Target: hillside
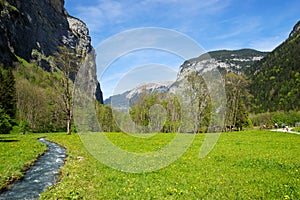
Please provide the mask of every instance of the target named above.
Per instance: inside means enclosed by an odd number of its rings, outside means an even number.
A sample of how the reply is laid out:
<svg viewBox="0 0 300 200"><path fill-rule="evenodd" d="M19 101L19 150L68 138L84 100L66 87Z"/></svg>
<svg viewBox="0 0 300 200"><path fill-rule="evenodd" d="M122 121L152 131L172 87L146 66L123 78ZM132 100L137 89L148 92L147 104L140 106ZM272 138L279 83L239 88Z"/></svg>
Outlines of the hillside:
<svg viewBox="0 0 300 200"><path fill-rule="evenodd" d="M255 63L252 67L247 70L247 74L253 82L250 86L250 91L254 97L254 102L253 111L257 112L261 112L283 110L283 111L296 110L300 110L300 65L300 20L294 27L287 40L276 48L262 60Z"/></svg>

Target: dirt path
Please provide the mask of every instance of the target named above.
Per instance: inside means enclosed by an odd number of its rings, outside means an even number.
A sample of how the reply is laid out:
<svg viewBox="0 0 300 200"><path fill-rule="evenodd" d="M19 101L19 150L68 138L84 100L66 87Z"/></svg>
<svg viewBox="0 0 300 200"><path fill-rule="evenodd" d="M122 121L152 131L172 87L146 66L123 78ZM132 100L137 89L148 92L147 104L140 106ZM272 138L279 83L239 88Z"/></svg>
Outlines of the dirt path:
<svg viewBox="0 0 300 200"><path fill-rule="evenodd" d="M300 135L300 132L296 132L291 130L294 128L288 128L288 131L284 129L280 128L276 129L272 129L271 131L276 132L284 132L296 134Z"/></svg>

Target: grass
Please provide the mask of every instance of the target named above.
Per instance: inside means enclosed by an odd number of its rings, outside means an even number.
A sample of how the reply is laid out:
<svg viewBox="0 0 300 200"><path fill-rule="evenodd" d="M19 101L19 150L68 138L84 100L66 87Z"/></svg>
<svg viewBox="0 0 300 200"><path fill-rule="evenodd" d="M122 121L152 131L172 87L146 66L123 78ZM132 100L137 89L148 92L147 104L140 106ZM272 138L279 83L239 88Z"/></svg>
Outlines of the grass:
<svg viewBox="0 0 300 200"><path fill-rule="evenodd" d="M85 149L78 135L52 134L47 134L47 138L66 147L68 155L66 162L62 169L62 176L59 184L51 187L41 195L41 199L300 199L300 135L263 131L247 131L245 132L222 133L214 149L203 159L199 159L199 150L205 135L197 135L193 143L182 157L167 167L155 172L136 174L121 172L110 168L100 163ZM108 138L115 144L134 152L145 152L155 150L175 135L169 134L159 134L150 139L140 139L129 137L120 133L107 133ZM36 141L29 137L29 141Z"/></svg>
<svg viewBox="0 0 300 200"><path fill-rule="evenodd" d="M40 136L36 134L34 135L5 134L7 135L0 135L0 191L8 184L15 180L19 179L23 177L23 173L36 159L40 155L46 150L46 146L36 139Z"/></svg>
<svg viewBox="0 0 300 200"><path fill-rule="evenodd" d="M296 127L292 129L292 131L299 132L300 132L300 127Z"/></svg>

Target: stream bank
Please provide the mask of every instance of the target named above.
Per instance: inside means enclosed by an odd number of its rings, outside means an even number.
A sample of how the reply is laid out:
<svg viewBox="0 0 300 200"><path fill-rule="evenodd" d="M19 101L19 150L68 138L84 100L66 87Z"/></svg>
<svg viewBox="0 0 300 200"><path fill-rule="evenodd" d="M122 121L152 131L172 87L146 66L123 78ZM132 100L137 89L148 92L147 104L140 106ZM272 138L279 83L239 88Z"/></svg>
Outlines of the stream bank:
<svg viewBox="0 0 300 200"><path fill-rule="evenodd" d="M55 184L59 181L60 175L60 168L64 165L64 161L66 157L66 149L52 142L50 142L43 138L40 139L40 141L47 145L48 150L41 156L37 160L25 173L25 175L22 179L17 181L11 185L8 189L4 190L0 195L0 200L17 199L38 199L40 194L47 189L47 187L51 186Z"/></svg>

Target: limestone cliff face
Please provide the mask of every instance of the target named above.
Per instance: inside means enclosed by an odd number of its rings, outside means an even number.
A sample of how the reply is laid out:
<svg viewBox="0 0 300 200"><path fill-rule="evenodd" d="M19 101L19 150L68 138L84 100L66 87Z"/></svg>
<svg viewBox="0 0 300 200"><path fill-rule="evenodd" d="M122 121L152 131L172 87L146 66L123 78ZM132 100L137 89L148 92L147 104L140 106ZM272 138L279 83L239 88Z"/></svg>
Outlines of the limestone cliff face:
<svg viewBox="0 0 300 200"><path fill-rule="evenodd" d="M240 50L224 50L212 51L195 58L185 61L180 67L178 75L178 79L184 78L185 75L192 71L201 72L209 71L216 68L237 73L244 73L246 69L255 62L260 60L266 56L268 52L262 52L251 49L242 49Z"/></svg>
<svg viewBox="0 0 300 200"><path fill-rule="evenodd" d="M0 17L0 64L8 66L12 64L16 60L16 56L21 57L29 62L35 62L45 70L48 71L52 71L54 67L50 59L58 49L59 46L65 46L74 50L77 57L84 59L89 53L93 53L93 48L91 45L91 40L88 29L84 22L68 15L67 11L64 8L64 0L4 0L0 2L0 8L1 12ZM96 79L96 72L95 65L91 65L90 75L87 79L96 84L94 93L98 100L98 101L102 102L102 94L99 83Z"/></svg>
<svg viewBox="0 0 300 200"><path fill-rule="evenodd" d="M77 54L80 56L85 57L87 53L88 53L92 50L91 43L91 39L89 35L89 31L85 23L78 19L70 16L68 16L67 19L69 26L69 27L71 31L68 32L68 37L64 36L63 39L64 44L68 45L75 49Z"/></svg>

